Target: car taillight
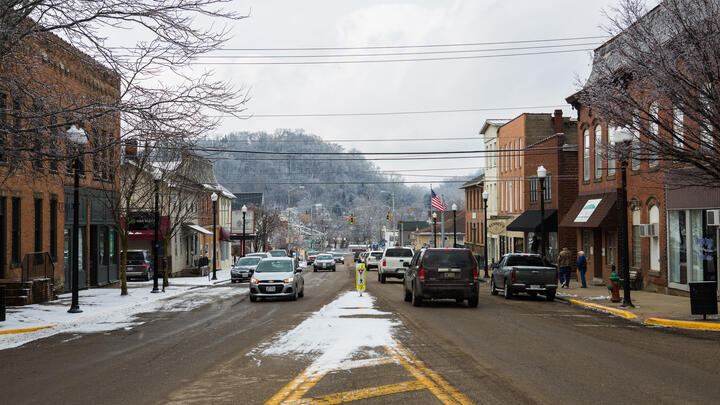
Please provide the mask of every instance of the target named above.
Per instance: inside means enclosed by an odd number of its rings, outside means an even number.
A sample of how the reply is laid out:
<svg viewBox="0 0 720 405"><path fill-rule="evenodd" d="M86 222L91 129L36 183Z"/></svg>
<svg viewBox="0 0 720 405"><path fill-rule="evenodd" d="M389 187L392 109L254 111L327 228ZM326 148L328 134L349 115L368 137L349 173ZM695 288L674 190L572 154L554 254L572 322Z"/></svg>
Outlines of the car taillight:
<svg viewBox="0 0 720 405"><path fill-rule="evenodd" d="M387 261L383 260L382 266L387 266L386 263L386 262Z"/></svg>
<svg viewBox="0 0 720 405"><path fill-rule="evenodd" d="M474 268L473 269L473 280L478 282L479 276L478 268L476 267Z"/></svg>
<svg viewBox="0 0 720 405"><path fill-rule="evenodd" d="M147 264L142 264L142 268L144 269L147 268Z"/></svg>
<svg viewBox="0 0 720 405"><path fill-rule="evenodd" d="M419 280L424 281L425 279L424 269L421 266L418 270L418 276Z"/></svg>
<svg viewBox="0 0 720 405"><path fill-rule="evenodd" d="M516 272L517 271L513 270L511 272L511 282L513 282L513 284L516 280Z"/></svg>

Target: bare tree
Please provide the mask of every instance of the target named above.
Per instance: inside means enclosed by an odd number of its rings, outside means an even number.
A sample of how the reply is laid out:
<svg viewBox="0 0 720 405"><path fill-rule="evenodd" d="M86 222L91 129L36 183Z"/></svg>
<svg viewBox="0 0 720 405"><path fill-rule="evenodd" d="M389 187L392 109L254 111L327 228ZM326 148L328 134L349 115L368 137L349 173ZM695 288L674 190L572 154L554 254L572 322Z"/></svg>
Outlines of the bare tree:
<svg viewBox="0 0 720 405"><path fill-rule="evenodd" d="M266 242L271 239L276 232L280 231L282 223L278 214L276 211L266 209L262 207L255 208L255 214L256 234L253 242L254 251L260 251Z"/></svg>
<svg viewBox="0 0 720 405"><path fill-rule="evenodd" d="M688 166L696 169L695 183L709 186L720 185L720 139L717 132L720 127L720 0L666 0L652 10L648 10L643 0L621 0L619 5L607 13L608 23L605 29L615 37L595 52L592 74L577 96L579 101L612 127L617 126L629 129L634 133L633 159L652 161L665 167Z"/></svg>

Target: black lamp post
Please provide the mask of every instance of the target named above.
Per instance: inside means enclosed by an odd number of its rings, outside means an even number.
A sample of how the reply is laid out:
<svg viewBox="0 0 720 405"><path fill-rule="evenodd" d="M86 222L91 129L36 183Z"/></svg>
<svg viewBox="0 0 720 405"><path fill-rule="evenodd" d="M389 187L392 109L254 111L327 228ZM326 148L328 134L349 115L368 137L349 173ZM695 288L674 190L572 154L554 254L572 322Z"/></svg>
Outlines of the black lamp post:
<svg viewBox="0 0 720 405"><path fill-rule="evenodd" d="M432 213L433 223L433 247L437 247L437 239L436 241L437 233L436 227L437 223L437 216L436 212L434 212Z"/></svg>
<svg viewBox="0 0 720 405"><path fill-rule="evenodd" d="M540 185L540 203L541 215L540 222L541 244L541 254L544 258L546 255L546 240L544 222L544 216L545 212L544 203L545 183L545 179L547 174L547 170L542 165L537 168L537 175L539 179Z"/></svg>
<svg viewBox="0 0 720 405"><path fill-rule="evenodd" d="M211 195L211 199L213 204L213 273L212 280L217 280L216 272L217 268L217 262L216 257L217 253L216 246L217 239L216 234L216 219L217 205L218 195L214 191Z"/></svg>
<svg viewBox="0 0 720 405"><path fill-rule="evenodd" d="M457 206L454 202L451 207L451 208L453 212L453 247L457 247L457 241L456 243L457 238L456 229L456 218Z"/></svg>
<svg viewBox="0 0 720 405"><path fill-rule="evenodd" d="M629 263L628 223L627 183L627 172L628 160L634 137L632 133L626 129L620 129L614 132L614 140L616 145L618 145L618 156L621 163L621 187L618 191L618 197L620 201L619 228L618 242L622 248L621 270L623 277L623 299L621 307L634 307L631 298L630 290Z"/></svg>
<svg viewBox="0 0 720 405"><path fill-rule="evenodd" d="M488 269L488 251L487 244L488 240L487 235L487 202L489 197L489 193L485 190L482 194L482 198L484 203L484 210L483 208L484 216L483 228L484 244L484 278L489 278Z"/></svg>
<svg viewBox="0 0 720 405"><path fill-rule="evenodd" d="M246 229L246 214L248 210L246 205L243 205L241 209L242 213L243 227L242 239L241 252L241 257L245 257L245 243L246 235L245 237Z"/></svg>
<svg viewBox="0 0 720 405"><path fill-rule="evenodd" d="M73 164L74 168L73 212L72 249L73 252L71 262L72 269L71 278L72 300L70 309L67 311L70 313L81 313L82 311L79 307L79 256L81 252L79 244L79 182L80 176L82 155L78 155L74 160ZM84 130L74 125L67 131L68 142L76 145L79 153L83 145L87 144L87 137Z"/></svg>
<svg viewBox="0 0 720 405"><path fill-rule="evenodd" d="M153 251L154 256L153 269L153 288L150 293L159 293L160 291L158 287L158 276L159 254L159 239L158 235L159 223L159 179L155 179L155 188L154 192L155 196L154 207L154 228Z"/></svg>

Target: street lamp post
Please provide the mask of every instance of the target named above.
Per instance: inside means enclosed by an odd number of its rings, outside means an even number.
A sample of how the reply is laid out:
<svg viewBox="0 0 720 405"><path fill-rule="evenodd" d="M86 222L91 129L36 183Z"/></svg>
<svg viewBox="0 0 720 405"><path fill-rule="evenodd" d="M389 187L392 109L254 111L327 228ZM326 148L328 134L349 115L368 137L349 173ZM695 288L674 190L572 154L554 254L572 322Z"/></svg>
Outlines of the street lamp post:
<svg viewBox="0 0 720 405"><path fill-rule="evenodd" d="M454 202L451 207L451 208L453 212L453 247L456 248L457 246L457 242L456 223L456 218L457 206Z"/></svg>
<svg viewBox="0 0 720 405"><path fill-rule="evenodd" d="M435 212L432 213L433 223L433 247L437 247L437 239L436 241L437 233L436 227L437 223L437 213Z"/></svg>
<svg viewBox="0 0 720 405"><path fill-rule="evenodd" d="M242 214L243 226L242 238L241 253L241 257L245 257L245 247L246 219L246 214L248 210L246 205L243 205L241 209Z"/></svg>
<svg viewBox="0 0 720 405"><path fill-rule="evenodd" d="M632 133L626 129L621 129L614 132L614 139L615 143L618 147L618 156L621 163L621 187L618 191L620 203L619 228L619 234L618 241L622 248L621 271L623 275L623 299L621 307L634 307L631 298L630 292L628 226L628 222L627 183L627 172L628 160L634 137Z"/></svg>
<svg viewBox="0 0 720 405"><path fill-rule="evenodd" d="M79 185L82 155L78 154L73 163L74 169L73 209L72 259L71 261L72 271L71 275L72 281L71 285L72 293L72 300L70 309L67 311L70 313L81 313L82 311L79 306L79 257L80 253L79 238ZM79 152L82 147L87 143L88 139L84 130L74 125L67 131L68 142L77 146Z"/></svg>
<svg viewBox="0 0 720 405"><path fill-rule="evenodd" d="M154 211L154 228L153 251L154 259L153 266L153 288L150 293L159 293L160 291L158 287L158 275L159 253L159 240L158 236L159 220L159 179L155 179L155 187L154 194L155 192Z"/></svg>
<svg viewBox="0 0 720 405"><path fill-rule="evenodd" d="M216 274L217 266L217 262L216 257L217 253L216 246L217 239L216 234L217 230L216 229L216 218L218 195L214 191L211 195L211 199L213 204L213 273L212 280L217 280Z"/></svg>
<svg viewBox="0 0 720 405"><path fill-rule="evenodd" d="M544 203L545 183L545 179L547 174L547 170L542 165L537 168L537 175L539 179L540 183L540 200L541 216L540 220L541 246L541 254L544 258L546 254L546 240L544 222L544 216L545 212Z"/></svg>
<svg viewBox="0 0 720 405"><path fill-rule="evenodd" d="M484 204L484 219L483 226L484 248L484 278L489 278L488 269L488 250L487 245L488 241L487 234L487 205L489 194L486 190L482 193L482 197Z"/></svg>

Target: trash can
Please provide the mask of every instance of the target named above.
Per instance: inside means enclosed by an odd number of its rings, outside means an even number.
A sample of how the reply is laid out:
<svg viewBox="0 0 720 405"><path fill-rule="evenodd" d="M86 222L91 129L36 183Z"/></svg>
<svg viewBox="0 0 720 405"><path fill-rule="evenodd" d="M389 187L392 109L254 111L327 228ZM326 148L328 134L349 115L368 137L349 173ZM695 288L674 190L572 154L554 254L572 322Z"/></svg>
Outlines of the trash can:
<svg viewBox="0 0 720 405"><path fill-rule="evenodd" d="M703 315L704 320L708 314L713 315L718 314L717 295L717 281L704 281L702 282L690 282L689 284L691 300L691 313L694 315Z"/></svg>
<svg viewBox="0 0 720 405"><path fill-rule="evenodd" d="M2 322L6 320L6 306L5 302L6 290L6 286L2 285L0 285L0 322Z"/></svg>

